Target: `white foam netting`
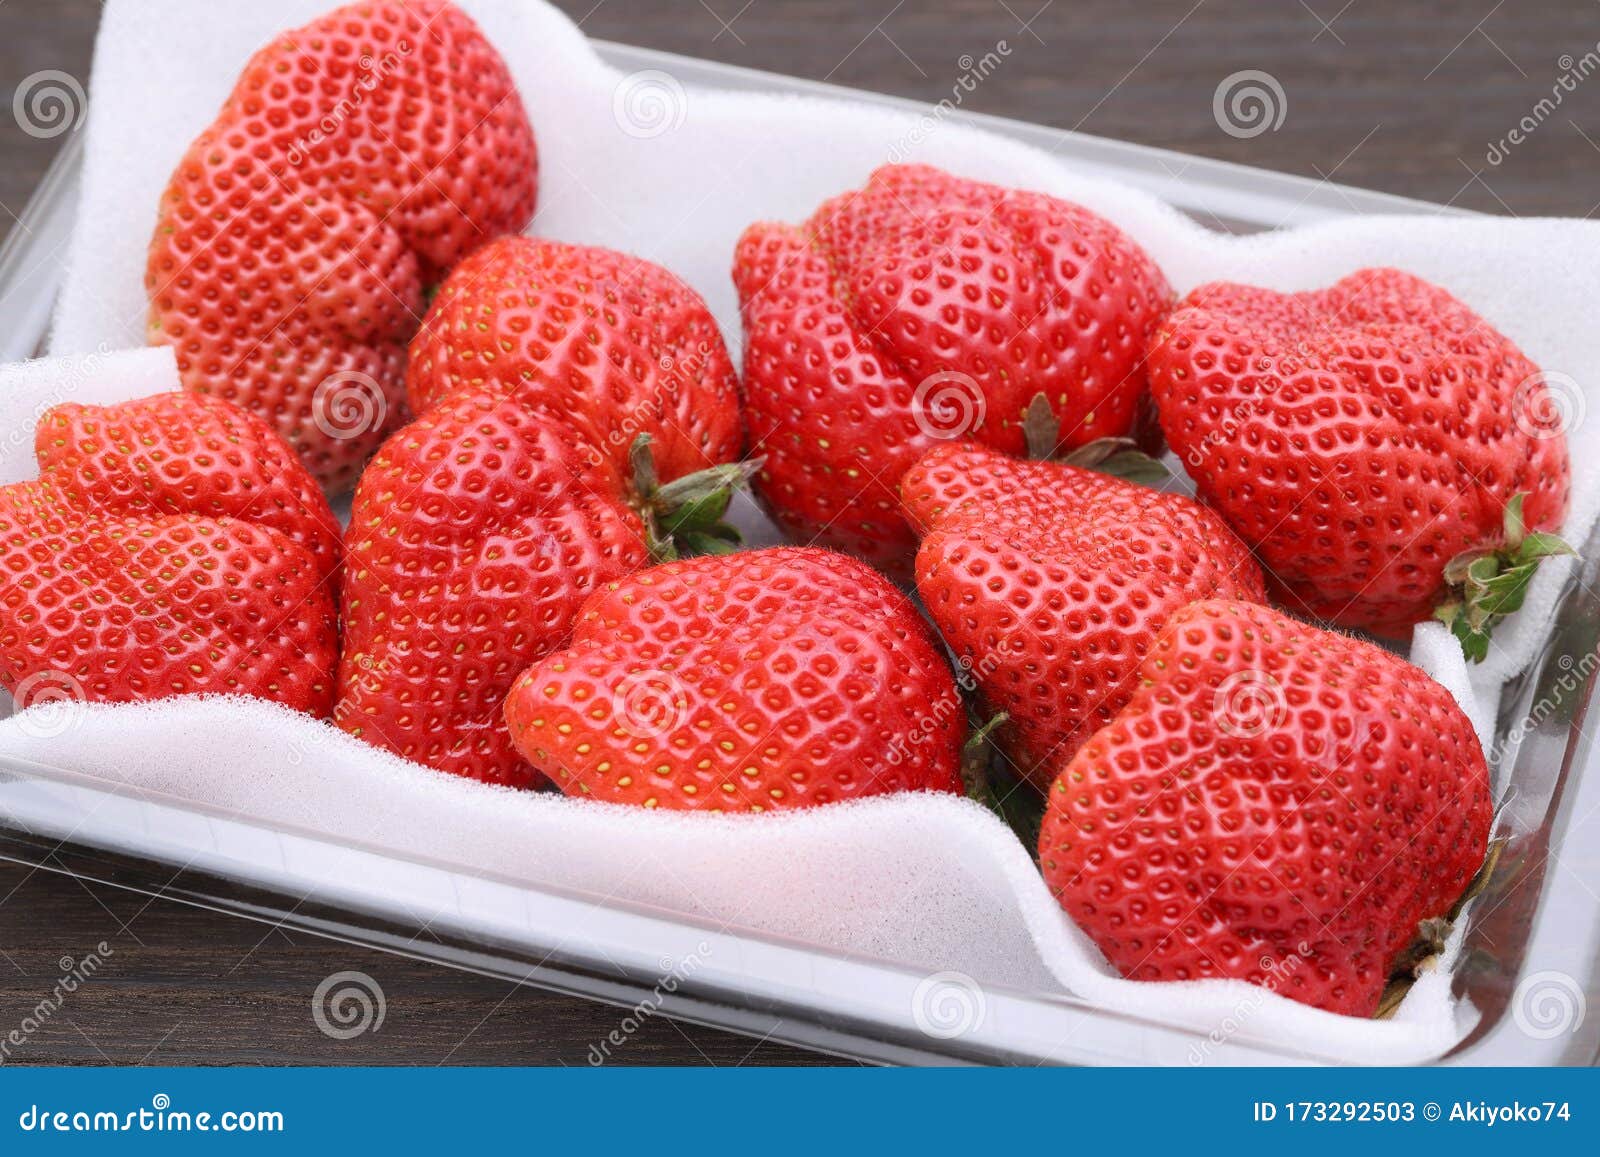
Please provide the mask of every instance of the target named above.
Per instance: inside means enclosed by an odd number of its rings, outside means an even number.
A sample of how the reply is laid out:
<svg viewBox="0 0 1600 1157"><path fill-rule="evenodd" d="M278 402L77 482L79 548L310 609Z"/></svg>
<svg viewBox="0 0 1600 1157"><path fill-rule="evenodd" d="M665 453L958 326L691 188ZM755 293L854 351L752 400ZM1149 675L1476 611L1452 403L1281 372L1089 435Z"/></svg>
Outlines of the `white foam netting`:
<svg viewBox="0 0 1600 1157"><path fill-rule="evenodd" d="M1120 1011L1201 1026L1230 1024L1248 1006L1251 1033L1326 1059L1399 1064L1442 1054L1472 1026L1476 1013L1451 995L1449 971L1460 937L1387 1023L1336 1016L1230 981L1142 985L1120 980L1053 902L1025 852L998 821L966 801L915 795L758 819L674 816L508 792L439 775L366 747L321 724L260 702L197 699L88 709L61 735L26 726L26 715L0 723L0 752L280 822L531 881L559 884L928 969L965 971L982 982L1072 995ZM825 197L858 184L890 155L1076 200L1112 218L1148 248L1180 291L1215 277L1292 289L1318 287L1366 265L1395 264L1445 285L1519 342L1538 364L1573 381L1577 406L1600 385L1600 330L1589 315L1600 296L1600 222L1431 217L1358 218L1240 238L1212 233L1144 192L1084 174L1044 152L952 123L863 102L847 106L817 98L682 89L665 75L625 76L605 66L567 18L538 0L461 0L509 61L538 135L543 173L536 233L631 251L673 269L704 293L732 346L738 343L737 308L727 271L737 233L756 218L801 219ZM227 5L201 0L108 0L91 79L81 211L50 346L57 359L8 368L0 377L0 477L28 475L26 447L39 408L68 397L101 400L173 387L176 373L165 351L103 353L143 342L145 250L159 195L177 158L225 97L245 57L274 33L326 11L329 0ZM1570 563L1546 563L1522 612L1499 630L1489 661L1469 672L1443 627L1419 627L1410 656L1457 695L1485 737L1503 684L1539 650ZM1570 433L1577 476L1567 534L1581 543L1600 508L1600 454L1588 454L1600 423L1576 421Z"/></svg>

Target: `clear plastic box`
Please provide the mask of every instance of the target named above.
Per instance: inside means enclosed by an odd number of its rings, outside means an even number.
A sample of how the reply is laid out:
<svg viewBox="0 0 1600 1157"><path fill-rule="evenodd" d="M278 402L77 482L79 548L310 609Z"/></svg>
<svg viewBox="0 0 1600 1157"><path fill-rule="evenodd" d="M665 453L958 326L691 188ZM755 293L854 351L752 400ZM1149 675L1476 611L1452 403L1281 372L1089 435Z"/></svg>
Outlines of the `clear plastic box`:
<svg viewBox="0 0 1600 1157"><path fill-rule="evenodd" d="M488 877L450 864L407 859L285 827L263 825L171 798L116 789L68 770L0 759L0 858L173 900L629 1007L649 995L669 1015L871 1061L1184 1064L1202 1038L1190 1029L1117 1015L1062 996L986 987L983 1022L956 1039L937 1039L918 1028L912 1009L926 971L697 923L676 914ZM1600 637L1599 534L1584 549L1584 574L1566 592L1547 651L1503 698L1502 730L1542 697L1560 704L1520 743L1508 778L1518 800L1508 846L1474 918L1457 984L1484 1014L1475 1032L1443 1061L1455 1064L1593 1064L1600 1055L1600 1015L1554 1037L1524 1032L1507 1010L1520 977L1551 970L1575 979L1590 998L1600 997L1600 854L1568 854L1558 868L1549 855L1573 821L1600 809L1600 761L1582 729L1593 681L1563 696L1558 688ZM1146 189L1215 228L1243 233L1347 215L1392 212L1455 214L1460 210L1017 122L959 112L960 119L1047 149L1087 170ZM41 184L0 256L0 361L37 354L46 331L77 199L78 151L69 144ZM667 69L687 87L820 93L904 105L909 102L603 42L602 57L625 71ZM1205 1047L1211 1063L1298 1063L1292 1044L1253 1037L1248 1026L1225 1042ZM669 992L660 991L662 959L702 961Z"/></svg>

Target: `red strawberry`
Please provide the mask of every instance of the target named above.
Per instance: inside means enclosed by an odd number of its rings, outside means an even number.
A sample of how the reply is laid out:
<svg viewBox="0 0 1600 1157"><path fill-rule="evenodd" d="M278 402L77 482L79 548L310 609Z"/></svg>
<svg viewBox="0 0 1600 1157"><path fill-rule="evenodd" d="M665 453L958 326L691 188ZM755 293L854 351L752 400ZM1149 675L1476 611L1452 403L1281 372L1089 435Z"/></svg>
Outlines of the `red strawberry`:
<svg viewBox="0 0 1600 1157"><path fill-rule="evenodd" d="M1547 422L1555 406L1541 374L1513 343L1444 290L1396 269L1371 269L1353 275L1324 290L1289 295L1233 284L1212 284L1194 291L1159 329L1149 352L1151 383L1167 440L1196 480L1201 498L1217 508L1262 560L1282 597L1294 608L1332 622L1399 637L1442 605L1471 657L1482 658L1493 621L1518 606L1539 557L1565 548L1548 535L1523 532L1558 530L1568 505L1569 467L1563 431Z"/></svg>
<svg viewBox="0 0 1600 1157"><path fill-rule="evenodd" d="M220 399L185 393L168 393L106 406L67 403L50 409L39 422L34 440L41 473L73 506L105 515L124 517L189 513L213 519L234 518L275 529L313 555L319 576L330 578L340 562L342 531L318 485L266 421Z"/></svg>
<svg viewBox="0 0 1600 1157"><path fill-rule="evenodd" d="M1085 209L1050 197L959 179L929 167L902 165L875 171L866 187L829 200L804 225L757 224L745 231L732 270L742 303L745 333L746 417L753 444L767 459L756 488L786 531L800 539L834 545L892 569L905 561L916 542L901 518L896 488L902 473L939 442L965 436L1010 454L1024 451L1023 416L1034 396L1043 394L1061 423L1057 449L1131 433L1144 387L1143 345L1172 298L1166 280L1148 256L1114 226Z"/></svg>
<svg viewBox="0 0 1600 1157"><path fill-rule="evenodd" d="M992 710L1007 714L1010 755L1020 771L1042 789L1084 740L1119 711L1138 686L1137 669L1168 617L1189 602L1210 597L1263 601L1262 577L1250 554L1214 513L1180 495L1165 493L1063 463L1021 460L969 445L948 445L926 455L901 480L907 520L924 536L916 558L916 586L929 614Z"/></svg>
<svg viewBox="0 0 1600 1157"><path fill-rule="evenodd" d="M959 759L964 717L951 676L914 609L887 581L862 564L825 550L782 548L671 563L610 584L585 602L570 646L544 658L519 679L505 706L512 734L521 751L566 792L611 802L687 810L781 811L902 790L960 791Z"/></svg>
<svg viewBox="0 0 1600 1157"><path fill-rule="evenodd" d="M556 416L490 390L466 390L436 405L386 443L363 474L353 501L344 589L344 647L336 721L351 733L431 767L482 780L530 787L539 777L516 755L506 731L501 704L516 677L533 661L565 642L583 598L602 584L674 553L676 542L697 549L731 549L718 523L745 468L726 464L661 485L655 478L648 434L636 443L637 474L628 481L583 432Z"/></svg>
<svg viewBox="0 0 1600 1157"><path fill-rule="evenodd" d="M1485 759L1468 720L1446 691L1417 669L1376 646L1305 625L1259 605L1219 600L1195 603L1171 616L1140 669L1142 685L1114 718L1064 766L1052 789L1039 847L1044 877L1061 904L1125 976L1139 980L1246 979L1318 1008L1365 1017L1375 1011L1391 968L1425 919L1447 915L1484 861L1492 812Z"/></svg>
<svg viewBox="0 0 1600 1157"><path fill-rule="evenodd" d="M88 701L131 701L202 692L252 694L321 716L331 705L338 644L333 599L311 553L276 530L237 519L211 519L188 515L109 516L78 504L55 486L56 470L50 480L0 487L0 683L25 707L36 697L66 695Z"/></svg>
<svg viewBox="0 0 1600 1157"><path fill-rule="evenodd" d="M152 342L173 344L186 388L235 400L271 420L326 486L343 489L401 413L405 347L423 310L424 292L467 252L496 235L522 229L532 215L538 178L532 131L505 64L468 16L441 0L375 0L341 8L263 48L249 61L227 103L180 163L162 202L147 267Z"/></svg>
<svg viewBox="0 0 1600 1157"><path fill-rule="evenodd" d="M488 387L564 417L626 472L631 444L639 432L651 432L656 465L662 476L671 479L737 457L742 438L738 408L738 380L713 317L698 294L670 272L645 260L612 251L518 236L492 242L462 262L443 283L409 353L408 388L412 410L419 415L458 389Z"/></svg>

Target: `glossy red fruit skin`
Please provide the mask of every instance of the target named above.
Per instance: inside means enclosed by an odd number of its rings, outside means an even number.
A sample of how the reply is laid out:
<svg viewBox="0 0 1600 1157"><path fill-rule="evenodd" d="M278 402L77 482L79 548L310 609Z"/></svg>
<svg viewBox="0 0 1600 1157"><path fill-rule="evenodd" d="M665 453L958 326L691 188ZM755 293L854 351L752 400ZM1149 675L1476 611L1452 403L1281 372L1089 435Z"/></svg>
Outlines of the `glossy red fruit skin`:
<svg viewBox="0 0 1600 1157"><path fill-rule="evenodd" d="M274 529L312 554L319 574L336 585L344 534L318 484L265 420L219 398L176 391L104 406L65 403L46 411L35 430L35 450L41 474L73 505L105 515L124 517L194 514L212 519L235 518Z"/></svg>
<svg viewBox="0 0 1600 1157"><path fill-rule="evenodd" d="M1138 668L1168 616L1192 601L1213 598L1265 601L1261 574L1250 554L1215 513L1186 498L1065 464L1017 459L969 444L951 444L932 451L904 475L901 492L908 522L923 535L915 566L917 590L927 611L990 711L1007 713L1003 744L1016 769L1044 791L1056 771L1089 735L1113 718L1138 686Z"/></svg>
<svg viewBox="0 0 1600 1157"><path fill-rule="evenodd" d="M678 810L757 812L795 809L903 790L959 791L964 711L947 667L910 602L871 568L837 553L808 548L780 548L671 562L608 585L585 602L570 645L533 665L514 687L505 707L511 732L522 751L566 793L608 802Z"/></svg>
<svg viewBox="0 0 1600 1157"><path fill-rule="evenodd" d="M1277 597L1297 613L1398 638L1447 599L1442 570L1458 553L1499 542L1505 505L1518 492L1528 493L1523 514L1529 529L1558 531L1567 509L1570 473L1565 436L1542 422L1553 405L1538 370L1512 343L1445 290L1396 269L1361 270L1324 290L1289 295L1224 282L1200 287L1160 326L1149 351L1150 380L1165 436L1207 503L1215 507L1261 559Z"/></svg>
<svg viewBox="0 0 1600 1157"><path fill-rule="evenodd" d="M69 698L90 702L132 702L195 693L230 693L262 697L320 717L331 707L338 643L333 596L309 552L274 529L236 519L209 519L189 515L109 516L75 506L48 481L0 487L0 684L28 705L37 698Z"/></svg>
<svg viewBox="0 0 1600 1157"><path fill-rule="evenodd" d="M609 459L564 423L492 392L464 391L437 405L391 438L366 468L355 493L346 541L340 699L333 716L342 729L418 763L483 781L528 788L540 779L511 746L501 708L508 689L531 662L565 642L583 599L598 587L648 563L643 528Z"/></svg>
<svg viewBox="0 0 1600 1157"><path fill-rule="evenodd" d="M461 257L491 237L522 229L531 218L537 191L537 154L531 129L507 67L473 22L454 5L436 0L377 0L340 8L264 47L247 63L231 96L181 161L162 200L147 264L151 343L173 345L185 388L231 399L268 418L329 490L347 490L364 460L404 415L404 350L424 309L424 291Z"/></svg>
<svg viewBox="0 0 1600 1157"><path fill-rule="evenodd" d="M1094 735L1062 769L1050 794L1039 847L1044 878L1064 908L1126 977L1141 980L1245 979L1317 1008L1368 1017L1376 1010L1392 964L1425 918L1445 915L1483 863L1492 814L1487 767L1471 724L1446 691L1417 669L1374 645L1306 625L1258 604L1207 600L1173 614L1141 668L1144 684L1111 723Z"/></svg>
<svg viewBox="0 0 1600 1157"><path fill-rule="evenodd" d="M636 257L601 248L519 236L492 241L464 260L443 282L411 346L407 378L410 407L419 415L459 389L491 389L562 417L626 473L629 449L639 433L650 433L658 472L669 479L737 458L742 440L738 378L714 318L699 295L670 271Z"/></svg>
<svg viewBox="0 0 1600 1157"><path fill-rule="evenodd" d="M1083 208L1047 196L963 180L923 165L890 165L875 171L865 188L832 198L801 226L767 223L750 226L738 244L732 273L741 299L745 338L745 416L753 452L767 456L756 488L780 524L797 541L833 546L894 570L907 562L916 542L900 516L896 487L902 473L941 441L967 437L1005 453L1023 453L1022 415L1035 394L1045 393L1061 421L1061 449L1131 432L1144 388L1143 347L1173 295L1149 255L1108 222Z"/></svg>

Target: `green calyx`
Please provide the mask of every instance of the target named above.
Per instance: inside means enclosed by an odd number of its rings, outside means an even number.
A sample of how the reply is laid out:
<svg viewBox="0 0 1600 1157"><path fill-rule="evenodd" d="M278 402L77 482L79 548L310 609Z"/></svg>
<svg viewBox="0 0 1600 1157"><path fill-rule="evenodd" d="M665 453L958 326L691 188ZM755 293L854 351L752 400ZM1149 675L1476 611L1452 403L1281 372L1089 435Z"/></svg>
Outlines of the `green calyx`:
<svg viewBox="0 0 1600 1157"><path fill-rule="evenodd" d="M734 553L742 543L738 531L724 520L735 492L746 487L763 464L764 459L717 465L679 478L663 485L659 482L649 433L640 433L630 448L636 504L645 526L647 545L656 563L690 556Z"/></svg>
<svg viewBox="0 0 1600 1157"><path fill-rule="evenodd" d="M1060 422L1045 393L1035 394L1025 411L1022 425L1029 459L1052 460L1106 474L1143 485L1156 486L1166 481L1171 474L1161 462L1137 449L1135 440L1124 437L1109 437L1095 440L1058 456L1057 451L1060 441Z"/></svg>
<svg viewBox="0 0 1600 1157"><path fill-rule="evenodd" d="M973 728L961 751L961 776L967 796L993 813L1009 827L1032 856L1037 857L1038 840L1044 812L1044 801L1037 791L1010 768L997 744L996 730L1009 719L1003 711L980 723L972 715L973 709L969 707L969 719Z"/></svg>
<svg viewBox="0 0 1600 1157"><path fill-rule="evenodd" d="M1463 552L1450 561L1443 572L1453 597L1435 610L1435 618L1449 626L1469 660L1480 663L1487 657L1490 634L1497 623L1523 606L1529 586L1541 562L1548 557L1577 554L1569 544L1552 533L1527 531L1523 511L1526 494L1518 493L1508 502L1504 513L1502 542L1495 546Z"/></svg>

